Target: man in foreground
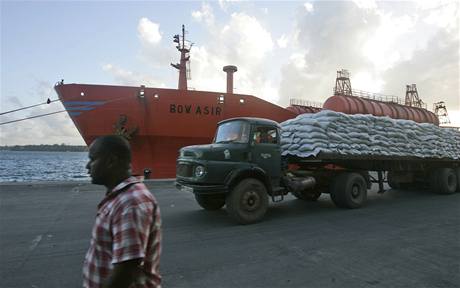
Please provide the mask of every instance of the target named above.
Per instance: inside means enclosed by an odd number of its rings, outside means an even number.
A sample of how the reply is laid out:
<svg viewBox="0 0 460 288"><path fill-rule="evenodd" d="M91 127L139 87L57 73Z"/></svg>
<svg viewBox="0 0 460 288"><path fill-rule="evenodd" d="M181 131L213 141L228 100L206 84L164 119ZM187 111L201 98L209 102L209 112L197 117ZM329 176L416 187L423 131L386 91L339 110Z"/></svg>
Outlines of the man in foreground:
<svg viewBox="0 0 460 288"><path fill-rule="evenodd" d="M98 206L98 211L93 229L90 247L86 255L83 270L84 279L83 286L88 288L99 287L160 287L161 279L159 272L159 265L161 249L161 225L160 212L155 198L140 180L132 176L130 169L131 155L130 146L127 140L120 136L111 135L99 137L89 147L89 161L86 167L91 177L93 184L103 185L108 188L105 197Z"/></svg>

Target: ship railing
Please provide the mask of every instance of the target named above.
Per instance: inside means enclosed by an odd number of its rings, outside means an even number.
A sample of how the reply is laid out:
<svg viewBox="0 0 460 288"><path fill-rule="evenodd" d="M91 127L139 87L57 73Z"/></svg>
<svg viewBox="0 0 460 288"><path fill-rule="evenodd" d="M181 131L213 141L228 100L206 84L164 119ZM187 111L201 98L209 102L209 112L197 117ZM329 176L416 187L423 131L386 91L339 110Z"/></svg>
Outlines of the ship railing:
<svg viewBox="0 0 460 288"><path fill-rule="evenodd" d="M411 106L420 108L427 109L427 104L423 102L421 102L416 105L411 105L406 104L404 100L396 96L376 93L361 90L357 90L353 89L352 91L352 95L346 94L344 94L340 91L334 88L334 95L341 95L358 97L377 101L385 102L394 103L407 106Z"/></svg>
<svg viewBox="0 0 460 288"><path fill-rule="evenodd" d="M353 89L352 92L353 96L359 97L367 99L379 101L384 102L396 103L397 104L404 105L404 101L400 98L396 96L392 95L388 95L359 90L357 90Z"/></svg>
<svg viewBox="0 0 460 288"><path fill-rule="evenodd" d="M415 107L420 108L427 109L427 104L423 102L417 103L417 105L414 105L406 104L404 100L396 96L376 93L360 90L352 89L352 95L346 94L345 94L335 88L332 90L334 91L334 95L341 95L358 97L377 101L385 102L394 103L402 105Z"/></svg>
<svg viewBox="0 0 460 288"><path fill-rule="evenodd" d="M306 100L302 99L295 98L291 98L290 101L290 105L293 106L291 105L305 106L310 107L321 108L323 107L323 103L319 102Z"/></svg>

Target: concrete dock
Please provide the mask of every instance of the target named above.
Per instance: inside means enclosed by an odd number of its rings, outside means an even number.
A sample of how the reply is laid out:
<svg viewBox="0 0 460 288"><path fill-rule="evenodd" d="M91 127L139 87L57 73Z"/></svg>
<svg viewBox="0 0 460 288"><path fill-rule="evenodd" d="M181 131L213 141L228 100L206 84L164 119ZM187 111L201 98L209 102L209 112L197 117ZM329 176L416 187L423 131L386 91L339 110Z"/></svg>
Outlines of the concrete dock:
<svg viewBox="0 0 460 288"><path fill-rule="evenodd" d="M366 208L353 210L337 209L326 193L315 203L307 203L288 196L282 203L272 203L263 222L247 226L236 225L226 214L225 208L216 212L203 211L195 202L193 195L177 191L171 182L147 182L159 201L163 219L163 249L161 264L163 287L391 287L460 287L460 193L449 195L436 195L426 191L402 191L390 190L382 195L371 190ZM84 183L0 184L0 287L15 288L23 287L40 288L81 287L81 270L83 258L88 246L97 205L104 193L104 188Z"/></svg>

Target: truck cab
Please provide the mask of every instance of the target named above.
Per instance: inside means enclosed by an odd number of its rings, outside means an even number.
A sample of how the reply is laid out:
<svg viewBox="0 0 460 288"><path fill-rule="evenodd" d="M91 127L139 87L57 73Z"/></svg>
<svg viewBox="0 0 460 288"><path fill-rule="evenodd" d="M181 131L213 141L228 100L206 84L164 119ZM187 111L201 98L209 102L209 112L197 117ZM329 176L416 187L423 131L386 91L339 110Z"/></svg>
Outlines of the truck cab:
<svg viewBox="0 0 460 288"><path fill-rule="evenodd" d="M229 119L219 122L213 142L207 145L198 145L183 147L177 160L176 181L177 188L183 191L193 193L199 205L207 210L217 210L227 204L227 211L239 222L245 224L258 221L265 213L268 206L268 196L282 195L285 191L281 184L282 174L282 167L280 141L280 126L277 122L266 119L245 117Z"/></svg>

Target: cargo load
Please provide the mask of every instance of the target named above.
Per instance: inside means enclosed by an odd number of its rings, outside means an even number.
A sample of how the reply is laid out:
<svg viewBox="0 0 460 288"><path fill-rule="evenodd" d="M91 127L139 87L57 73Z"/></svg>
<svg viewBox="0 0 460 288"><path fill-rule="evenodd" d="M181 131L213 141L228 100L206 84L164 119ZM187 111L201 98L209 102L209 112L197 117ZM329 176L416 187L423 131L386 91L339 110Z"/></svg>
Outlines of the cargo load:
<svg viewBox="0 0 460 288"><path fill-rule="evenodd" d="M365 156L374 157L403 157L460 159L460 132L454 129L442 128L430 123L418 123L411 120L395 119L370 115L356 114L346 114L329 110L324 110L318 113L310 114L303 114L281 123L282 130L281 139L282 156L290 155L304 158L317 156L321 153L327 155Z"/></svg>

